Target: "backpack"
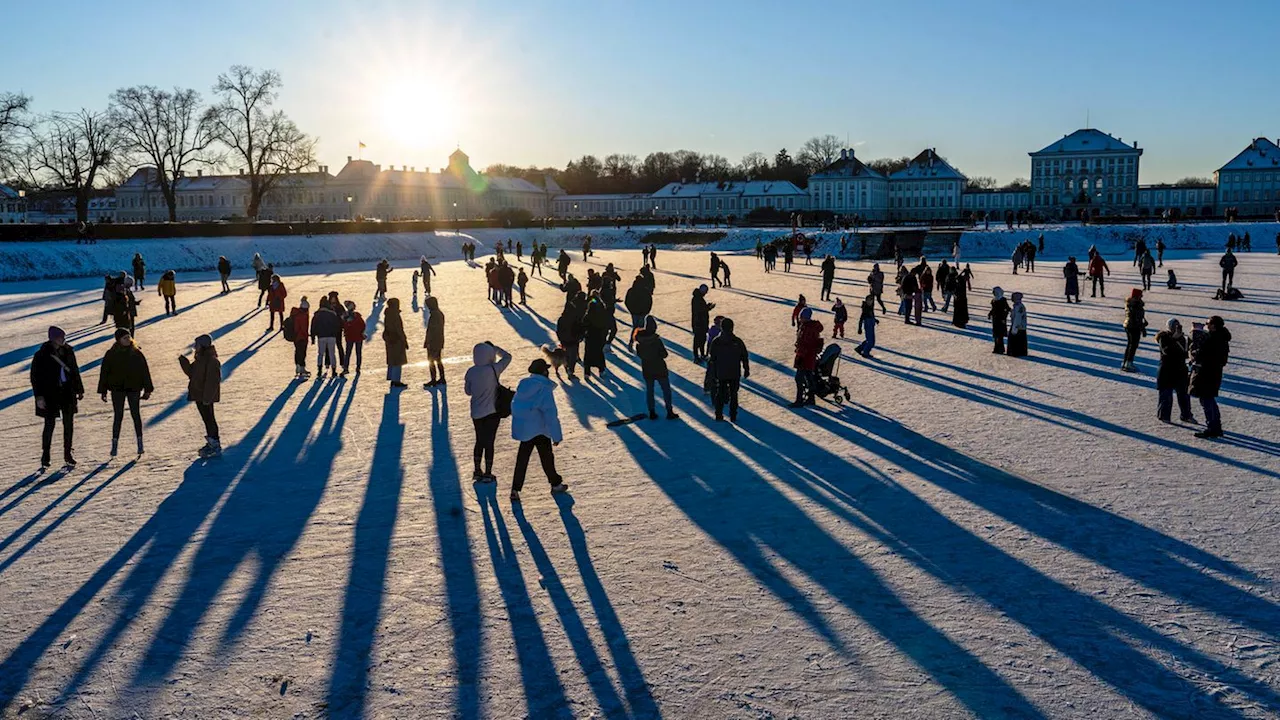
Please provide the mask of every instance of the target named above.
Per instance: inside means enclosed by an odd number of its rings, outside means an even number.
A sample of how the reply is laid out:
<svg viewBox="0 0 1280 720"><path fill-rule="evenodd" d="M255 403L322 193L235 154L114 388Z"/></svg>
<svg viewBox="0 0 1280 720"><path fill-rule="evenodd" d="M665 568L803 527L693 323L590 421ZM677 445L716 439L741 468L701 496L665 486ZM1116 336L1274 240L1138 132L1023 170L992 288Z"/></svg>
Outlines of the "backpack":
<svg viewBox="0 0 1280 720"><path fill-rule="evenodd" d="M515 395L514 391L507 387L502 385L495 370L491 369L495 376L496 387L495 385L494 405L495 411L499 418L506 418L511 416L512 404Z"/></svg>
<svg viewBox="0 0 1280 720"><path fill-rule="evenodd" d="M282 334L284 339L289 342L295 342L297 338L296 325L294 321L294 315L292 312L286 322L282 323Z"/></svg>

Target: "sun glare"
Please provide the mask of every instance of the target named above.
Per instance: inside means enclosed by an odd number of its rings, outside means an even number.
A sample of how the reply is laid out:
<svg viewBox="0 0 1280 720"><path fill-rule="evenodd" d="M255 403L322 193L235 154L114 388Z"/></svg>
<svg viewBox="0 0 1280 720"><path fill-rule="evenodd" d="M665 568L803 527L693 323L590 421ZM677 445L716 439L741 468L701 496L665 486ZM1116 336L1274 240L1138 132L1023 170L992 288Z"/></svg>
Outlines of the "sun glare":
<svg viewBox="0 0 1280 720"><path fill-rule="evenodd" d="M455 94L445 86L419 78L405 77L396 82L389 83L383 91L378 108L379 120L383 131L390 140L408 151L450 146L458 141L458 108Z"/></svg>

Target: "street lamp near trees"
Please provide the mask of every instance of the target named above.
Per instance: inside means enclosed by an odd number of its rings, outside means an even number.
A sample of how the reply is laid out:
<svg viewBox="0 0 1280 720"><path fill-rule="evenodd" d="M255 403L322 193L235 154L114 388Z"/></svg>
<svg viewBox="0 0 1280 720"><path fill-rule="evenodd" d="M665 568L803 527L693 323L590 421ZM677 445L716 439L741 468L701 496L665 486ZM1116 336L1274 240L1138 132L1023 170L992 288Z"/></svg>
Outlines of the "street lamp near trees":
<svg viewBox="0 0 1280 720"><path fill-rule="evenodd" d="M354 220L352 212L352 205L354 198L351 194L346 196L346 201L348 205L348 221Z"/></svg>

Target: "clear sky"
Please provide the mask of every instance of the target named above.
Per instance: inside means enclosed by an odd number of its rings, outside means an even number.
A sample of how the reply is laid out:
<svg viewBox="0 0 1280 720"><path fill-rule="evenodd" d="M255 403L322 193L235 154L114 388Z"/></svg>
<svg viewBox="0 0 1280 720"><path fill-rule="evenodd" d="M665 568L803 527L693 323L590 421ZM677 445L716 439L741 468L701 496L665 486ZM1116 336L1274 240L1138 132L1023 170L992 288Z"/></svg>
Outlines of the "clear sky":
<svg viewBox="0 0 1280 720"><path fill-rule="evenodd" d="M382 164L440 168L459 143L479 169L496 162L561 166L580 155L686 149L723 154L735 163L748 151L795 150L809 136L831 133L847 138L863 159L911 154L931 145L969 175L992 175L1003 181L1029 176L1029 153L1086 124L1145 147L1140 180L1147 183L1210 175L1256 136L1280 137L1280 44L1275 42L1280 0L1131 0L1051 2L1036 0L847 0L826 3L687 0L510 1L224 0L217 2L68 0L5 4L0 12L6 68L0 89L32 94L38 111L101 107L117 87L138 84L193 87L207 93L217 74L235 63L278 69L285 80L279 103L304 130L321 138L320 160L336 169L365 142L364 157Z"/></svg>

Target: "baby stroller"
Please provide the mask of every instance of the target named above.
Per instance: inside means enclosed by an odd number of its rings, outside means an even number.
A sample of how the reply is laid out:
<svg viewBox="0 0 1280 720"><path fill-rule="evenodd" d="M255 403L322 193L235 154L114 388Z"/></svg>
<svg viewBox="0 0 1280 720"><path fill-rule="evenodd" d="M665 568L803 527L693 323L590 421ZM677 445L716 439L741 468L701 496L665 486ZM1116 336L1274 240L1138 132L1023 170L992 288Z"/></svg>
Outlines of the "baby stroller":
<svg viewBox="0 0 1280 720"><path fill-rule="evenodd" d="M841 352L840 345L833 343L828 345L820 355L816 370L817 380L813 389L815 397L825 398L838 405L845 401L851 400L848 389L841 385L839 377L835 374L838 369Z"/></svg>

